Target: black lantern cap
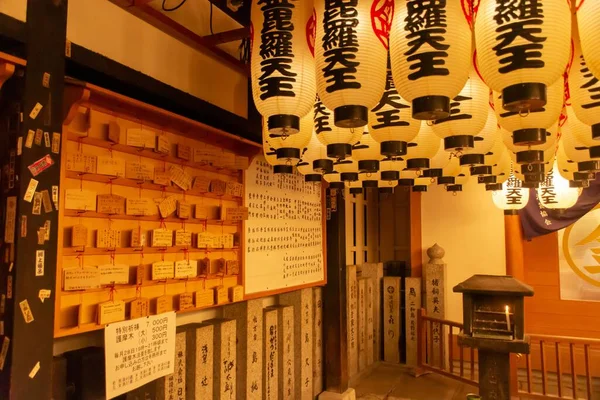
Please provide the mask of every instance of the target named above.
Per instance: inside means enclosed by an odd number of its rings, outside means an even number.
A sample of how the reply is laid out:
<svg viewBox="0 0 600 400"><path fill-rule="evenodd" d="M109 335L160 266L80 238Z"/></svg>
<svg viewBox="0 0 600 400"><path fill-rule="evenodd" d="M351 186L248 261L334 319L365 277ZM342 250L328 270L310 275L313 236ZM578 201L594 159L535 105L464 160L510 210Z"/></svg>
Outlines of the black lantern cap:
<svg viewBox="0 0 600 400"><path fill-rule="evenodd" d="M268 117L267 123L268 131L273 134L296 134L299 130L300 120L299 116L284 114L271 115L273 116Z"/></svg>
<svg viewBox="0 0 600 400"><path fill-rule="evenodd" d="M335 189L344 189L345 186L343 182L331 182L330 184L329 182L329 187Z"/></svg>
<svg viewBox="0 0 600 400"><path fill-rule="evenodd" d="M540 164L544 162L544 152L540 150L528 150L522 151L516 153L517 164Z"/></svg>
<svg viewBox="0 0 600 400"><path fill-rule="evenodd" d="M519 146L528 146L544 144L546 141L547 134L545 129L538 129L533 128L529 129L523 129L514 131L512 137L514 145Z"/></svg>
<svg viewBox="0 0 600 400"><path fill-rule="evenodd" d="M592 130L592 138L595 140L600 140L600 123L596 124L594 124L591 126Z"/></svg>
<svg viewBox="0 0 600 400"><path fill-rule="evenodd" d="M522 181L522 187L525 188L534 189L539 187L539 182L531 182Z"/></svg>
<svg viewBox="0 0 600 400"><path fill-rule="evenodd" d="M578 172L596 172L600 171L600 159L599 161L593 160L588 161L578 162Z"/></svg>
<svg viewBox="0 0 600 400"><path fill-rule="evenodd" d="M450 98L445 96L426 96L422 97L416 98L412 101L412 118L418 120L436 120L446 118L450 115Z"/></svg>
<svg viewBox="0 0 600 400"><path fill-rule="evenodd" d="M292 174L293 172L293 166L291 165L275 165L273 168L274 173L277 174Z"/></svg>
<svg viewBox="0 0 600 400"><path fill-rule="evenodd" d="M543 164L525 164L521 165L521 173L524 175L541 174L545 173L544 166Z"/></svg>
<svg viewBox="0 0 600 400"><path fill-rule="evenodd" d="M485 158L484 154L463 154L460 158L460 165L463 166L469 165L472 166L477 165L481 165L485 163Z"/></svg>
<svg viewBox="0 0 600 400"><path fill-rule="evenodd" d="M495 191L502 190L502 184L500 183L494 183L492 184L486 184L485 186L485 190L488 191Z"/></svg>
<svg viewBox="0 0 600 400"><path fill-rule="evenodd" d="M401 186L414 186L414 179L406 178L402 178L398 180L398 185Z"/></svg>
<svg viewBox="0 0 600 400"><path fill-rule="evenodd" d="M490 175L486 176L478 176L478 183L483 184L495 184L497 180L497 177L493 175Z"/></svg>
<svg viewBox="0 0 600 400"><path fill-rule="evenodd" d="M574 179L572 180L578 181L591 180L595 179L595 173L591 172L574 172L573 175Z"/></svg>
<svg viewBox="0 0 600 400"><path fill-rule="evenodd" d="M410 170L414 170L429 169L430 164L430 160L426 158L414 158L407 161L407 165L406 169Z"/></svg>
<svg viewBox="0 0 600 400"><path fill-rule="evenodd" d="M300 159L300 149L296 148L280 148L276 150L277 159Z"/></svg>
<svg viewBox="0 0 600 400"><path fill-rule="evenodd" d="M458 135L456 136L451 136L444 138L444 146L445 150L463 149L468 148L474 148L474 136L468 135Z"/></svg>
<svg viewBox="0 0 600 400"><path fill-rule="evenodd" d="M569 187L574 188L585 188L589 187L589 181L585 180L570 180L569 183Z"/></svg>
<svg viewBox="0 0 600 400"><path fill-rule="evenodd" d="M589 147L589 152L590 158L591 158L595 159L600 158L600 145L596 146Z"/></svg>
<svg viewBox="0 0 600 400"><path fill-rule="evenodd" d="M385 181L389 181L398 180L399 178L399 172L397 171L382 171L380 174L380 176L381 180Z"/></svg>
<svg viewBox="0 0 600 400"><path fill-rule="evenodd" d="M428 169L423 171L422 176L423 177L435 178L440 177L443 175L443 169L439 168L435 168L431 169Z"/></svg>
<svg viewBox="0 0 600 400"><path fill-rule="evenodd" d="M380 154L389 157L402 156L407 154L407 142L401 141L385 141L380 143Z"/></svg>
<svg viewBox="0 0 600 400"><path fill-rule="evenodd" d="M415 185L413 186L412 187L412 191L415 192L427 192L428 186L426 185Z"/></svg>
<svg viewBox="0 0 600 400"><path fill-rule="evenodd" d="M359 177L359 174L356 172L342 172L340 175L340 179L344 182L350 182L357 181Z"/></svg>
<svg viewBox="0 0 600 400"><path fill-rule="evenodd" d="M521 83L509 86L503 89L502 94L503 106L504 110L513 112L534 111L542 109L546 104L547 100L546 89L546 85L542 83Z"/></svg>
<svg viewBox="0 0 600 400"><path fill-rule="evenodd" d="M379 171L379 161L377 160L361 160L363 161L358 161L358 167L359 171L373 173Z"/></svg>
<svg viewBox="0 0 600 400"><path fill-rule="evenodd" d="M357 195L357 194L361 194L363 193L363 189L360 187L353 187L349 189L350 194Z"/></svg>
<svg viewBox="0 0 600 400"><path fill-rule="evenodd" d="M393 191L393 187L379 187L379 193L384 194L393 194L394 190Z"/></svg>
<svg viewBox="0 0 600 400"><path fill-rule="evenodd" d="M437 178L437 184L440 185L447 184L451 185L455 184L455 177L451 176L443 176Z"/></svg>
<svg viewBox="0 0 600 400"><path fill-rule="evenodd" d="M340 143L334 144L327 144L327 156L331 158L341 159L345 159L346 157L350 157L352 154L352 147L350 144Z"/></svg>
<svg viewBox="0 0 600 400"><path fill-rule="evenodd" d="M470 168L470 170L471 176L478 176L491 175L492 173L492 166L488 165L478 165L480 166L475 166Z"/></svg>
<svg viewBox="0 0 600 400"><path fill-rule="evenodd" d="M446 186L446 190L449 192L457 192L462 191L463 185L461 184L455 184L453 185L448 185Z"/></svg>
<svg viewBox="0 0 600 400"><path fill-rule="evenodd" d="M545 174L541 173L537 174L530 174L524 175L524 182L528 183L530 182L537 183L541 182L545 180Z"/></svg>
<svg viewBox="0 0 600 400"><path fill-rule="evenodd" d="M322 171L323 173L327 173L333 171L333 160L329 159L319 159L313 161L313 170L318 171Z"/></svg>
<svg viewBox="0 0 600 400"><path fill-rule="evenodd" d="M370 188L374 188L378 187L378 181L376 180L364 180L363 182L362 180L362 185L363 189Z"/></svg>
<svg viewBox="0 0 600 400"><path fill-rule="evenodd" d="M334 109L334 120L335 126L343 128L356 128L365 126L368 122L368 111L367 107L362 106L358 105L345 105Z"/></svg>
<svg viewBox="0 0 600 400"><path fill-rule="evenodd" d="M305 182L320 182L321 180L321 175L319 174L307 174L303 177L305 177Z"/></svg>

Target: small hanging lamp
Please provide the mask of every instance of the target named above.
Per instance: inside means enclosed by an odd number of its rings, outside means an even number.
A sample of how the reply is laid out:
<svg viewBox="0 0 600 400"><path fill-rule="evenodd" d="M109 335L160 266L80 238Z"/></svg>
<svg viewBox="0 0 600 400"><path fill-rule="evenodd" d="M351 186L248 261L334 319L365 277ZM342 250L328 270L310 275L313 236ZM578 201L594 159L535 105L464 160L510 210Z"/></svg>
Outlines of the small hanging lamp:
<svg viewBox="0 0 600 400"><path fill-rule="evenodd" d="M571 47L571 23L569 3L564 0L538 0L532 1L480 0L475 25L475 38L477 53L477 65L484 80L489 87L502 95L502 104L500 110L519 112L539 110L546 105L546 88L560 79L569 60Z"/></svg>
<svg viewBox="0 0 600 400"><path fill-rule="evenodd" d="M317 96L314 106L314 129L319 140L322 143L327 147L327 157L343 159L352 155L352 147L361 137L363 130L351 128L342 128L335 125L334 122L333 114Z"/></svg>
<svg viewBox="0 0 600 400"><path fill-rule="evenodd" d="M316 91L315 70L315 63L313 51L314 29L309 28L314 26L313 1L307 0L292 2L269 2L253 0L251 6L251 82L253 99L259 113L265 118L268 132L274 135L291 135L300 131L300 119L310 112Z"/></svg>
<svg viewBox="0 0 600 400"><path fill-rule="evenodd" d="M317 25L315 52L317 71L316 77L318 94L326 107L334 112L334 125L343 128L360 128L368 123L368 111L377 105L384 91L386 78L386 62L388 50L389 31L394 13L394 7L389 1L377 2L367 0L339 1L316 0L315 4Z"/></svg>
<svg viewBox="0 0 600 400"><path fill-rule="evenodd" d="M448 151L457 151L462 152L474 148L474 137L480 134L485 125L488 118L489 100L489 89L481 80L472 68L467 81L458 95L454 97L450 103L450 113L448 117L438 119L434 121L432 127L435 134L444 140L444 148Z"/></svg>
<svg viewBox="0 0 600 400"><path fill-rule="evenodd" d="M502 183L502 190L492 191L492 199L496 207L507 212L515 212L525 207L529 200L529 188L525 188L520 180L515 177L514 173L511 173L506 181Z"/></svg>
<svg viewBox="0 0 600 400"><path fill-rule="evenodd" d="M381 194L385 193L390 194L394 193L394 188L398 185L398 181L396 180L380 180L379 182L378 180L379 193Z"/></svg>
<svg viewBox="0 0 600 400"><path fill-rule="evenodd" d="M369 130L374 140L380 143L380 151L382 155L392 157L405 155L407 151L407 143L413 140L418 133L421 126L421 122L412 118L411 103L399 95L395 87L392 75L389 57L385 90L378 104L369 112Z"/></svg>
<svg viewBox="0 0 600 400"><path fill-rule="evenodd" d="M456 97L466 83L471 62L472 48L471 31L462 9L460 1L395 0L396 13L390 37L390 52L393 76L398 92L404 98L412 102L412 117L419 120L436 120L450 116L450 100Z"/></svg>

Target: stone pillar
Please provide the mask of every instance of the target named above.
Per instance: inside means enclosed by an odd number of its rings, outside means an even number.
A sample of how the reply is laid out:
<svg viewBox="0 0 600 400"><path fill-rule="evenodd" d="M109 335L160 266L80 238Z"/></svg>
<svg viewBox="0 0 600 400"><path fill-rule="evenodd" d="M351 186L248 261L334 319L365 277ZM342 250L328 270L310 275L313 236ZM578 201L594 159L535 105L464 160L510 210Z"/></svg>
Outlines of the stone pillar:
<svg viewBox="0 0 600 400"><path fill-rule="evenodd" d="M357 288L358 292L357 301L358 307L357 318L358 336L357 334L358 342L358 370L363 371L366 367L366 297L366 287L365 277L358 280Z"/></svg>
<svg viewBox="0 0 600 400"><path fill-rule="evenodd" d="M263 329L263 304L262 299L258 299L245 302L228 305L223 307L223 318L235 319L237 323L236 334L237 332L237 344L236 349L238 370L237 377L237 400L261 400L263 397L263 390L262 375L263 367L262 363Z"/></svg>
<svg viewBox="0 0 600 400"><path fill-rule="evenodd" d="M445 289L446 265L443 260L445 252L439 245L435 244L426 251L430 259L423 267L423 276L424 302L426 310L428 316L443 319L445 318ZM432 332L429 333L433 341L433 354L428 354L428 361L431 365L444 368L444 356L440 357L440 347L444 348L444 336L443 327L434 323L432 326Z"/></svg>
<svg viewBox="0 0 600 400"><path fill-rule="evenodd" d="M400 363L400 358L399 345L401 325L400 314L400 301L401 277L383 277L383 289L384 297L383 306L384 312L383 316L384 320L384 361L394 363Z"/></svg>
<svg viewBox="0 0 600 400"><path fill-rule="evenodd" d="M357 317L358 308L357 297L358 297L356 269L356 265L350 265L346 267L347 295L347 330L348 374L349 378L353 376L358 372L358 337Z"/></svg>
<svg viewBox="0 0 600 400"><path fill-rule="evenodd" d="M213 325L207 324L192 324L187 331L187 353L186 362L187 366L186 377L186 400L195 400L212 399L214 382L213 375L214 353L214 329Z"/></svg>
<svg viewBox="0 0 600 400"><path fill-rule="evenodd" d="M313 327L314 325L313 334L313 394L316 398L323 390L323 368L322 364L323 352L323 330L322 317L323 313L322 294L322 288L318 287L313 289Z"/></svg>
<svg viewBox="0 0 600 400"><path fill-rule="evenodd" d="M269 309L264 309L264 322L263 365L263 399L268 400L278 400L278 374L279 370L278 361L279 351L278 336L278 314L277 309Z"/></svg>
<svg viewBox="0 0 600 400"><path fill-rule="evenodd" d="M174 363L174 373L161 378L157 379L157 400L182 400L186 399L186 358L187 354L186 343L186 330L182 327L177 327L176 340Z"/></svg>
<svg viewBox="0 0 600 400"><path fill-rule="evenodd" d="M273 309L277 311L278 353L278 360L277 364L278 368L278 396L280 400L293 400L295 395L294 372L294 308L291 306L282 306L280 305L267 308L269 310Z"/></svg>
<svg viewBox="0 0 600 400"><path fill-rule="evenodd" d="M292 305L294 308L294 341L295 345L294 354L295 394L294 399L301 400L313 399L312 376L312 360L313 356L312 333L313 328L312 319L312 290L309 288L279 295L279 304Z"/></svg>
<svg viewBox="0 0 600 400"><path fill-rule="evenodd" d="M236 321L227 319L213 319L206 322L214 326L214 349L213 376L214 380L213 393L213 398L221 400L236 400L236 371L237 367L236 362Z"/></svg>
<svg viewBox="0 0 600 400"><path fill-rule="evenodd" d="M374 289L374 280L370 278L366 278L366 287L365 291L366 311L366 362L367 366L373 364L374 360L374 299L375 294Z"/></svg>
<svg viewBox="0 0 600 400"><path fill-rule="evenodd" d="M417 367L418 362L417 358L418 344L418 335L417 316L421 307L421 278L407 277L405 280L405 296L406 314L405 318L406 334L406 365L413 367Z"/></svg>
<svg viewBox="0 0 600 400"><path fill-rule="evenodd" d="M382 296L381 291L383 276L383 263L368 263L361 266L361 276L364 277L373 279L373 286L374 293L373 304L373 337L374 341L373 346L373 360L378 361L382 359L382 326L383 324L381 318Z"/></svg>

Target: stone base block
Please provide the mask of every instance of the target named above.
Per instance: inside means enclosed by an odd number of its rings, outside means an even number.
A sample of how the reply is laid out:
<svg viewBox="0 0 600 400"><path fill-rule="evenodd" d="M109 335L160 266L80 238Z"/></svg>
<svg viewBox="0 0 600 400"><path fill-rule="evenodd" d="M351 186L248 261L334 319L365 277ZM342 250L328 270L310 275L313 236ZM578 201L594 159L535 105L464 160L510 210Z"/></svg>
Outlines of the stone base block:
<svg viewBox="0 0 600 400"><path fill-rule="evenodd" d="M337 393L325 391L321 393L318 397L318 400L356 400L356 394L354 389L353 388L349 388L348 390L342 393Z"/></svg>

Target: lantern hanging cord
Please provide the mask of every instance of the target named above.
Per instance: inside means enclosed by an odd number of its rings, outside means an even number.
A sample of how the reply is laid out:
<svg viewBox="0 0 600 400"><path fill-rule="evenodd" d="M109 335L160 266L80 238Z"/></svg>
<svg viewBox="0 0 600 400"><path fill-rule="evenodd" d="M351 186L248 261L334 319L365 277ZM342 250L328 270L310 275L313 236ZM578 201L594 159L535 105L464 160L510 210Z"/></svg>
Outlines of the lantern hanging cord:
<svg viewBox="0 0 600 400"><path fill-rule="evenodd" d="M177 6L171 7L166 7L166 1L168 0L163 0L162 5L162 10L166 12L170 12L175 11L181 7L185 4L187 0L182 0ZM212 32L212 2L211 4L211 34Z"/></svg>

